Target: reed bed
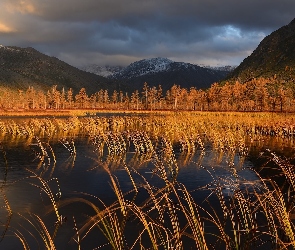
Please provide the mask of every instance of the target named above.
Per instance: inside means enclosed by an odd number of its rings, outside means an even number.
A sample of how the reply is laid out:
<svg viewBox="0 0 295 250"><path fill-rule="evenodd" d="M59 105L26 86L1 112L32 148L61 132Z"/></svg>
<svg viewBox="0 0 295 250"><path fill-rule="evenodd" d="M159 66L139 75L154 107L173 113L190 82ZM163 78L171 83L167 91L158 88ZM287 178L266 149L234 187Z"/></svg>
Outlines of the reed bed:
<svg viewBox="0 0 295 250"><path fill-rule="evenodd" d="M265 247L273 249L294 249L295 243L293 218L294 210L294 166L289 159L280 156L269 148L265 149L265 140L271 139L293 144L294 128L293 116L287 115L253 113L174 113L167 115L140 116L84 117L30 119L24 122L17 122L13 120L0 120L0 133L2 137L11 139L24 138L33 144L38 166L30 172L29 182L48 198L50 206L47 212L55 214L56 220L54 229L48 227L43 219L37 214L18 214L29 226L25 228L11 228L10 219L13 213L2 187L3 207L6 212L6 223L1 220L3 236L11 235L20 240L24 249L31 249L26 237L29 232L44 249L55 249L55 239L64 221L61 211L63 207L81 203L90 208L86 221L77 223L77 217L73 215L73 241L78 249L82 249L90 234L96 233L105 239L104 243L97 242L96 249L257 249ZM57 141L67 148L73 167L77 153L75 143L76 138L82 136L88 139L96 153L96 168L101 168L107 173L116 199L112 204L106 204L99 197L88 194L80 194L76 197L64 198L57 179L53 175L56 159L51 143ZM251 169L259 181L249 182L240 174L243 170L243 160L248 156L253 147L260 147L267 163L275 166L286 180L288 189L282 188L273 180L262 177L256 169ZM189 163L207 172L211 179L210 183L197 189L206 192L206 197L201 204L196 202L195 197L197 191L189 189L177 179L181 166ZM215 151L216 163L224 161L228 164L224 167L228 174L224 177L218 177L213 167L204 167L201 160L210 151ZM123 192L119 179L115 174L118 169L126 172L132 184L129 190ZM153 178L159 180L155 183L150 177L143 174L139 169L149 163ZM137 235L129 235L130 229L135 230ZM134 153L132 158L125 157L129 152Z"/></svg>

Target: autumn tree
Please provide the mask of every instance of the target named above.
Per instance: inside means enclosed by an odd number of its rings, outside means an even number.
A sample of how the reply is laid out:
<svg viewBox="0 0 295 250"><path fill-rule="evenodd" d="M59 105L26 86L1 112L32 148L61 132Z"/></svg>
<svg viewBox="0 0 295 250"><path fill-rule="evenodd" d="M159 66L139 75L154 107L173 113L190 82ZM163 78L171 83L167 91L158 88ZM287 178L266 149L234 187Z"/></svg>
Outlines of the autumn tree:
<svg viewBox="0 0 295 250"><path fill-rule="evenodd" d="M22 90L18 90L18 108L20 108L24 109L25 107L25 100L24 91Z"/></svg>
<svg viewBox="0 0 295 250"><path fill-rule="evenodd" d="M232 88L232 109L235 110L239 111L241 110L245 111L246 109L247 104L246 91L246 84L242 84L238 81L237 81L231 86Z"/></svg>
<svg viewBox="0 0 295 250"><path fill-rule="evenodd" d="M47 98L44 92L40 90L38 92L37 90L36 96L36 100L38 100L34 103L36 103L36 107L40 109L46 109L47 105L46 107L47 103Z"/></svg>
<svg viewBox="0 0 295 250"><path fill-rule="evenodd" d="M232 103L233 97L232 85L227 82L220 88L220 100L221 102L220 109L227 111L230 109Z"/></svg>
<svg viewBox="0 0 295 250"><path fill-rule="evenodd" d="M78 108L87 108L87 106L89 99L85 88L81 88L79 92L75 97L75 103L76 103Z"/></svg>
<svg viewBox="0 0 295 250"><path fill-rule="evenodd" d="M260 79L255 81L255 87L254 91L255 105L259 111L264 111L267 104L268 96L269 98L268 92L266 87L266 83L264 80Z"/></svg>
<svg viewBox="0 0 295 250"><path fill-rule="evenodd" d="M195 87L191 87L188 94L188 100L187 98L188 103L187 104L189 109L191 110L195 110L197 109L198 101L198 91Z"/></svg>
<svg viewBox="0 0 295 250"><path fill-rule="evenodd" d="M268 94L268 98L267 98L269 106L270 106L271 111L275 111L276 107L276 106L279 102L279 91L278 93L279 88L278 84L274 82L266 84L266 86Z"/></svg>
<svg viewBox="0 0 295 250"><path fill-rule="evenodd" d="M145 106L146 111L148 108L148 92L149 88L147 82L144 83L142 94L143 94L143 95Z"/></svg>
<svg viewBox="0 0 295 250"><path fill-rule="evenodd" d="M64 87L63 86L60 96L60 106L61 104L60 108L65 109L66 103L66 96Z"/></svg>
<svg viewBox="0 0 295 250"><path fill-rule="evenodd" d="M219 98L220 88L218 84L219 83L213 83L207 92L207 100L208 110L214 109L214 106L218 106Z"/></svg>
<svg viewBox="0 0 295 250"><path fill-rule="evenodd" d="M162 87L163 86L159 85L157 91L156 96L158 104L158 109L162 109L163 95L162 97L163 93Z"/></svg>
<svg viewBox="0 0 295 250"><path fill-rule="evenodd" d="M36 94L35 89L31 86L30 85L26 92L27 105L28 108L33 109L35 108L35 104Z"/></svg>
<svg viewBox="0 0 295 250"><path fill-rule="evenodd" d="M119 94L119 106L121 110L124 106L124 95L122 91L120 91Z"/></svg>
<svg viewBox="0 0 295 250"><path fill-rule="evenodd" d="M180 86L178 86L174 84L171 88L170 91L171 96L173 104L173 109L177 109L178 101L181 93L181 89Z"/></svg>
<svg viewBox="0 0 295 250"><path fill-rule="evenodd" d="M89 98L89 103L92 109L93 108L97 108L97 93L92 94Z"/></svg>
<svg viewBox="0 0 295 250"><path fill-rule="evenodd" d="M148 95L147 100L149 105L150 103L150 110L153 111L151 110L155 109L155 105L157 104L155 104L157 100L157 91L156 87L151 87L153 88L149 88L148 91Z"/></svg>
<svg viewBox="0 0 295 250"><path fill-rule="evenodd" d="M118 92L115 90L114 89L112 96L111 97L111 101L113 105L113 107L116 107L118 100Z"/></svg>
<svg viewBox="0 0 295 250"><path fill-rule="evenodd" d="M250 81L243 84L244 85L246 86L245 91L245 101L243 107L243 111L253 111L255 107L255 91L256 83L254 81Z"/></svg>
<svg viewBox="0 0 295 250"><path fill-rule="evenodd" d="M69 108L72 109L73 107L74 100L73 96L73 92L72 88L69 88L68 92L67 90L67 98L66 96L67 103Z"/></svg>
<svg viewBox="0 0 295 250"><path fill-rule="evenodd" d="M131 99L130 101L133 109L134 109L138 110L139 108L140 97L139 94L138 90L135 90L131 95Z"/></svg>
<svg viewBox="0 0 295 250"><path fill-rule="evenodd" d="M293 93L292 89L282 84L280 84L278 88L278 104L279 102L280 111L283 112L285 108L286 111L293 111L289 109L292 107L292 101L294 101Z"/></svg>
<svg viewBox="0 0 295 250"><path fill-rule="evenodd" d="M52 99L54 106L55 109L59 109L60 108L61 98L61 94L57 89L57 85L54 85L52 88L52 95L53 99Z"/></svg>
<svg viewBox="0 0 295 250"><path fill-rule="evenodd" d="M109 104L110 100L109 99L108 90L104 90L103 97L104 108Z"/></svg>
<svg viewBox="0 0 295 250"><path fill-rule="evenodd" d="M130 106L130 99L128 94L126 91L124 101L124 105L125 109L129 110Z"/></svg>

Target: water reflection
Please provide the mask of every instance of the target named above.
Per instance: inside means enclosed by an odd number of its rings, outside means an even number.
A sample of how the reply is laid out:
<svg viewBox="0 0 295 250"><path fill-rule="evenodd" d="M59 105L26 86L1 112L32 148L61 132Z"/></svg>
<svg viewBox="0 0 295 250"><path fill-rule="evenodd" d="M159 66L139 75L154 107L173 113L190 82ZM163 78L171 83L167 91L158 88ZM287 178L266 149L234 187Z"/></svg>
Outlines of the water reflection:
<svg viewBox="0 0 295 250"><path fill-rule="evenodd" d="M263 185L259 176L253 171L254 165L249 156L235 151L214 149L214 145L208 141L203 144L196 144L193 150L189 147L184 147L177 143L173 144L163 137L153 137L143 132L136 131L128 134L111 132L104 135L99 135L92 137L67 137L53 139L34 137L25 138L5 136L2 140L1 157L1 209L0 214L2 227L1 231L5 236L0 244L2 249L17 249L22 247L20 241L7 237L19 233L18 228L28 227L24 234L32 249L39 244L30 234L30 221L35 221L41 228L40 223L34 214L40 216L52 235L56 229L57 220L54 206L58 207L58 214L68 218L67 222L61 226L55 240L56 249L74 249L76 242L71 238L75 236L74 223L74 217L78 228L83 229L93 214L93 209L81 200L90 201L97 204L102 209L112 205L118 198L114 191L110 176L113 176L123 194L134 196L134 186L148 190L147 185L151 185L157 192L156 187L160 190L165 186L165 177L170 181L176 179L178 183L183 183L194 199L197 204L205 204L219 188L224 197L233 197L237 192L244 191L251 193L257 186L257 191ZM292 141L265 138L265 142L250 140L248 145L250 154L257 155L265 148L269 148L273 150L293 153ZM87 233L86 240L81 243L84 248L91 249L107 243L105 237L96 230ZM136 203L142 204L151 197L146 193L142 192L136 195ZM216 204L220 201L211 199L211 204ZM133 239L132 234L125 237ZM128 226L134 230L134 225Z"/></svg>

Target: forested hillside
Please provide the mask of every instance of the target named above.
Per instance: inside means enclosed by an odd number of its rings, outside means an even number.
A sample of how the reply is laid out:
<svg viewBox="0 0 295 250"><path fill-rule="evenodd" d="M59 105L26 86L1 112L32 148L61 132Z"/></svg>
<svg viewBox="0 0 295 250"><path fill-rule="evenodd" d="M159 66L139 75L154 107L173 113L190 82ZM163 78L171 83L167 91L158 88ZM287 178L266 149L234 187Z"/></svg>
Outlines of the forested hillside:
<svg viewBox="0 0 295 250"><path fill-rule="evenodd" d="M100 76L80 70L56 58L45 55L32 48L25 48L5 46L0 46L0 86L17 90L17 89L24 90L31 86L32 86L36 89L48 90L54 85L67 88L71 88L77 93L82 87L87 88L90 93L93 93L102 88L109 88L110 90L119 89L115 82Z"/></svg>
<svg viewBox="0 0 295 250"><path fill-rule="evenodd" d="M295 84L295 18L293 21L277 30L273 32L262 40L258 47L253 52L249 57L245 58L243 62L227 77L226 81L234 82L237 80L243 83L251 80L254 78L274 79L278 82L289 84Z"/></svg>

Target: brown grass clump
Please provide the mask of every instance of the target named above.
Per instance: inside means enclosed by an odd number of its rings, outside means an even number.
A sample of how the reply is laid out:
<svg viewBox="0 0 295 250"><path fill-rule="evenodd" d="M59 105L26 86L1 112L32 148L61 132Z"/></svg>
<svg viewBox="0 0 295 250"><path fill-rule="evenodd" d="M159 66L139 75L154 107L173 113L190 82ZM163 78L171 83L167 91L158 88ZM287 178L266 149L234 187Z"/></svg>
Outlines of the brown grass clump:
<svg viewBox="0 0 295 250"><path fill-rule="evenodd" d="M3 237L9 232L19 239L24 249L31 249L25 232L33 236L46 249L55 249L55 240L64 217L59 213L63 206L73 206L80 203L90 208L82 225L78 215L73 216L73 239L79 250L93 232L103 236L107 243L97 242L97 248L128 249L184 249L188 247L196 249L258 249L263 246L278 249L290 249L295 247L294 225L293 225L295 181L294 166L289 159L281 157L270 149L263 149L268 139L289 140L293 135L293 118L276 114L206 113L172 113L168 115L140 116L87 117L54 118L30 119L24 122L17 122L13 120L0 120L0 131L2 138L10 138L14 140L21 138L27 139L34 150L38 165L29 178L31 184L40 190L41 197L45 196L50 205L49 211L55 213L56 221L53 232L38 214L18 215L29 225L24 232L22 227L15 229L10 226L10 219L13 212L9 205L9 201L3 192L3 208L7 213L7 220L3 227ZM59 141L69 153L69 166L73 167L78 153L75 144L75 137L86 137L91 142L96 154L96 167L104 169L107 174L116 199L112 204L106 204L99 197L83 193L69 198L62 199L58 180L54 176L56 157L50 142ZM252 147L258 147L269 162L277 167L288 183L287 189L282 188L274 180L266 179L253 169L258 181L249 182L242 177L243 161L250 153ZM178 175L182 167L188 164L206 170L211 179L209 184L199 189L208 194L203 203L197 203L194 192L178 181ZM212 149L215 163L226 162L224 169L228 174L224 177L218 177L213 166L204 168L202 159ZM123 192L120 179L115 174L118 169L125 171L131 183L129 190ZM149 163L150 176L143 174L140 170ZM137 233L131 237L128 231L135 228ZM59 192L53 192L52 184ZM132 157L126 157L132 152Z"/></svg>

